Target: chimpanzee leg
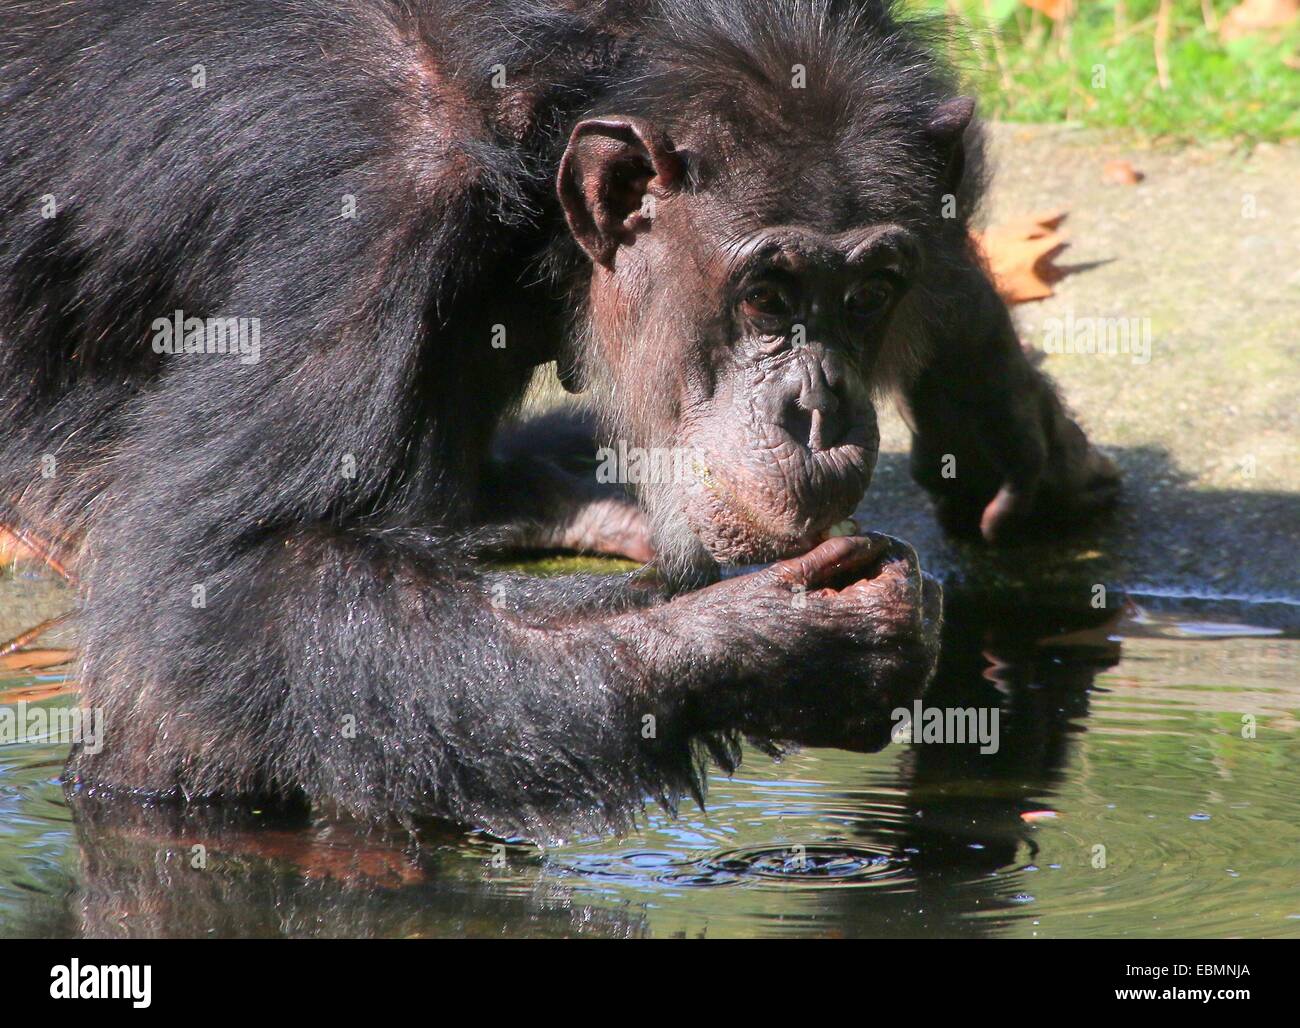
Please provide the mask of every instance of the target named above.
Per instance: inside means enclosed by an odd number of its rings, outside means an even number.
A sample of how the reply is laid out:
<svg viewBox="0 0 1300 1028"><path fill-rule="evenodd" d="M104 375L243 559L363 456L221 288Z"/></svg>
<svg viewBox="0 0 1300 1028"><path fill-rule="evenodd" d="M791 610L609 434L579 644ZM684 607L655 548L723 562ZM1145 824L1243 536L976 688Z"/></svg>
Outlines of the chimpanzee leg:
<svg viewBox="0 0 1300 1028"><path fill-rule="evenodd" d="M494 447L495 460L485 472L480 509L484 523L499 530L499 544L516 549L558 549L621 556L648 563L654 556L647 519L628 491L617 483L601 483L597 477L597 442L593 419L586 412L577 410L554 412L504 429Z"/></svg>
<svg viewBox="0 0 1300 1028"><path fill-rule="evenodd" d="M991 542L1036 529L1057 528L1086 516L1111 503L1118 493L1119 477L1113 462L1094 448L1066 412L1051 382L1030 364L1018 340L1009 313L984 273L972 262L950 271L929 287L947 299L928 322L929 354L924 368L903 391L903 409L913 433L912 476L934 496L939 519L947 530L959 534L980 533Z"/></svg>

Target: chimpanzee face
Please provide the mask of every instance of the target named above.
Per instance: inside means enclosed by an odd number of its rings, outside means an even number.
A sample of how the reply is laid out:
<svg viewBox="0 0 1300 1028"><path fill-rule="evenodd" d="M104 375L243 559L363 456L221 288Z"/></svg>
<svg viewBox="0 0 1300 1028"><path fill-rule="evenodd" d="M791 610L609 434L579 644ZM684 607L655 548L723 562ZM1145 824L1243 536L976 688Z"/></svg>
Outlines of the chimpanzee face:
<svg viewBox="0 0 1300 1028"><path fill-rule="evenodd" d="M762 176L729 177L701 185L684 155L637 118L585 121L576 129L561 170L560 191L574 236L593 259L584 378L594 388L612 434L657 458L637 485L655 526L657 549L670 565L698 566L706 556L720 563L749 563L803 553L854 511L872 477L879 439L872 398L892 316L917 270L920 249L912 232L887 220L858 225L829 215L811 194L807 200L816 217L800 218L799 181L776 203L765 203Z"/></svg>

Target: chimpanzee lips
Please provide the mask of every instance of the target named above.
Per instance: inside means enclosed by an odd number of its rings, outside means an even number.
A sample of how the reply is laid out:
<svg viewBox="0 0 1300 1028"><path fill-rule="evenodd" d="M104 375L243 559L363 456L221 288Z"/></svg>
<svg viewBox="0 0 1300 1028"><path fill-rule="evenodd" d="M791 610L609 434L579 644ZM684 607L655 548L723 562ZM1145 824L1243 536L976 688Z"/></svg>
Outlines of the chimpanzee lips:
<svg viewBox="0 0 1300 1028"><path fill-rule="evenodd" d="M815 453L782 442L788 453L774 453L769 460L743 462L710 460L688 498L686 514L692 530L714 559L723 564L757 563L803 554L827 537L831 530L851 515L869 484L877 447L848 443Z"/></svg>

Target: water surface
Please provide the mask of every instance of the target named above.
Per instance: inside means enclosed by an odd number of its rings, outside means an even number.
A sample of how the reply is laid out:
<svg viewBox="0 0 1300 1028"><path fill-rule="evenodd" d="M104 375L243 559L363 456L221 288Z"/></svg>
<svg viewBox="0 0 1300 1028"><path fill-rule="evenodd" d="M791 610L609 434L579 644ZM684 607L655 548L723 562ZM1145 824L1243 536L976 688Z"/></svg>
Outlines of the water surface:
<svg viewBox="0 0 1300 1028"><path fill-rule="evenodd" d="M211 811L182 817L170 808L142 807L96 815L70 807L57 778L67 748L41 739L0 745L0 935L219 936L1105 936L1300 936L1300 639L1287 607L1238 605L1229 616L1212 605L1138 597L1122 612L1070 612L998 606L980 597L950 601L940 667L925 697L926 705L980 705L999 710L999 749L982 755L977 745L892 743L874 754L810 747L772 756L770 739L748 747L733 777L710 771L705 807L684 798L675 816L652 805L627 836L582 838L548 850L450 827L429 831L417 852L399 838L365 837L343 823L283 821L264 811ZM72 703L55 676L0 681L0 702Z"/></svg>

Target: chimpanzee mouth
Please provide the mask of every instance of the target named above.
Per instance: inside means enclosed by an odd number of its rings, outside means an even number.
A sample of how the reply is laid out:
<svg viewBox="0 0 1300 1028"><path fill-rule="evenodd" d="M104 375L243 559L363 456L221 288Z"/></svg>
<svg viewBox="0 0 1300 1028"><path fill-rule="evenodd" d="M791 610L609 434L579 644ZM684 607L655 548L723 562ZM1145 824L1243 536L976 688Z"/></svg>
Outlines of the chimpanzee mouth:
<svg viewBox="0 0 1300 1028"><path fill-rule="evenodd" d="M874 466L875 448L846 444L818 455L805 474L800 475L793 487L783 481L780 488L772 488L774 476L745 475L746 482L705 470L698 489L688 502L687 518L694 533L713 559L722 565L753 564L801 555L832 535L852 534L856 527L850 518L866 489ZM750 498L767 499L766 503L756 503Z"/></svg>

